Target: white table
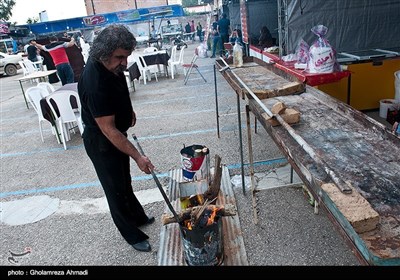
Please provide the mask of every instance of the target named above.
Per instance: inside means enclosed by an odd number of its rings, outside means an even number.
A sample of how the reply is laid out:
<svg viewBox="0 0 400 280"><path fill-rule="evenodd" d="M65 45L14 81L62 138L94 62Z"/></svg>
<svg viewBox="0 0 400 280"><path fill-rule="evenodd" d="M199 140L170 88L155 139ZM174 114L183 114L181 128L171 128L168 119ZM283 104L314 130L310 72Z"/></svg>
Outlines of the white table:
<svg viewBox="0 0 400 280"><path fill-rule="evenodd" d="M149 56L155 56L157 57L159 55L164 56L162 55L168 54L166 50L161 50L154 52L142 53L143 58L144 57ZM164 73L167 78L168 76L168 62L167 64L163 63ZM160 72L160 64L156 64L158 69L158 72ZM152 65L152 63L151 63L147 65ZM146 61L147 63L147 60Z"/></svg>
<svg viewBox="0 0 400 280"><path fill-rule="evenodd" d="M45 71L37 71L30 74L17 79L15 80L18 81L19 81L20 85L23 95L27 107L29 110L29 107L25 94L22 83L22 81L25 81L31 79L39 79L39 80L44 82L47 81L48 76L57 72L57 70L49 70Z"/></svg>
<svg viewBox="0 0 400 280"><path fill-rule="evenodd" d="M159 50L161 51L145 53L140 53L140 54L145 60L148 66L149 65L158 65L158 68L161 63L164 67L165 76L169 77L168 76L168 61L170 57L166 51L167 50ZM134 58L134 53L133 53L128 57L127 62L128 60L127 70L129 71L131 80L138 79L139 79L140 75L140 72Z"/></svg>

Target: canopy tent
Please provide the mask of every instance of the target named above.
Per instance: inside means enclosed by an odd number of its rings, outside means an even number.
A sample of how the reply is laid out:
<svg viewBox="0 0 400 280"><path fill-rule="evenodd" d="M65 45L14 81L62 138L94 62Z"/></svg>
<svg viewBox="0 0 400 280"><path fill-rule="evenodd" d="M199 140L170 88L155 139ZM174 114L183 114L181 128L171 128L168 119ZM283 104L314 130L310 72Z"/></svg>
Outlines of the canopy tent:
<svg viewBox="0 0 400 280"><path fill-rule="evenodd" d="M167 6L163 6L130 10L120 11L111 13L91 15L89 16L66 19L23 25L15 26L18 28L25 28L35 34L41 34L56 33L66 31L92 29L114 23L124 23L129 24L148 20L157 17L161 17L166 18L183 16L184 12L181 5L169 5Z"/></svg>
<svg viewBox="0 0 400 280"><path fill-rule="evenodd" d="M305 1L297 0L280 0L281 4L281 11L287 10L286 17L283 12L281 13L282 23L280 27L284 49L287 52L293 52L301 38L310 44L317 38L310 30L313 26L321 24L329 28L327 38L334 48L339 52L344 52L379 48L384 49L388 49L400 47L400 0L382 0L378 1L368 0L349 0L333 1L309 0Z"/></svg>

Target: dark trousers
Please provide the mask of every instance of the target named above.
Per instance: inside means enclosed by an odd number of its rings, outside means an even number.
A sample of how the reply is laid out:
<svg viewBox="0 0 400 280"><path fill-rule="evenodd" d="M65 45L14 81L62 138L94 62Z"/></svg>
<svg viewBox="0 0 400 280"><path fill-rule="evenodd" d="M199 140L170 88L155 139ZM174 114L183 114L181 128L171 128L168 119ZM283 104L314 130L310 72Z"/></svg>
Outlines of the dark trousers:
<svg viewBox="0 0 400 280"><path fill-rule="evenodd" d="M134 194L131 183L130 166L130 157L120 151L100 132L94 132L86 128L83 136L85 149L95 168L98 177L105 193L108 203L113 221L123 237L130 244L134 244L145 240L149 238L146 234L141 231L138 227L146 222L148 218L142 206Z"/></svg>
<svg viewBox="0 0 400 280"><path fill-rule="evenodd" d="M225 33L220 33L221 38L222 42L222 46L224 43L228 43L229 41L229 34Z"/></svg>
<svg viewBox="0 0 400 280"><path fill-rule="evenodd" d="M70 83L74 83L74 73L72 68L70 64L68 63L64 63L56 66L57 72L63 86L64 85Z"/></svg>
<svg viewBox="0 0 400 280"><path fill-rule="evenodd" d="M217 48L217 44L219 47L219 52L221 53L223 49L223 45L221 39L221 37L219 36L213 36L212 54L213 58L215 56Z"/></svg>

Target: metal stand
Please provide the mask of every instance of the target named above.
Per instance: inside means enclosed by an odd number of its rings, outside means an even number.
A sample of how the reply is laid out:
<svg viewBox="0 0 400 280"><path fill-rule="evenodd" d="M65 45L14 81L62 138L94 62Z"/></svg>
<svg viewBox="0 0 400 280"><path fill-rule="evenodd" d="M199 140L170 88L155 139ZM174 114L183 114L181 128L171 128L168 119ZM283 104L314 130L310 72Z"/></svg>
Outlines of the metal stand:
<svg viewBox="0 0 400 280"><path fill-rule="evenodd" d="M258 217L256 208L257 204L255 196L255 192L254 171L254 162L252 146L251 130L250 121L250 110L248 105L246 105L246 121L248 140L249 158L250 164L250 168L251 186L252 202L254 223L258 225Z"/></svg>
<svg viewBox="0 0 400 280"><path fill-rule="evenodd" d="M25 94L21 80L19 80L20 85L23 95L27 109L29 109L29 107Z"/></svg>
<svg viewBox="0 0 400 280"><path fill-rule="evenodd" d="M215 64L213 65L214 79L215 96L216 112L217 130L217 137L220 138L219 122L219 118L218 101L217 85L216 74L216 68Z"/></svg>
<svg viewBox="0 0 400 280"><path fill-rule="evenodd" d="M239 138L240 153L241 163L242 190L244 195L246 194L245 191L245 182L244 167L243 150L242 131L241 122L241 118L240 101L240 97L238 92L237 95L237 110L238 120Z"/></svg>
<svg viewBox="0 0 400 280"><path fill-rule="evenodd" d="M244 195L246 194L245 189L244 167L243 152L242 130L241 124L241 120L240 99L240 93L236 92L237 100L237 110L238 120L239 140L240 151L241 163L241 168L242 186L242 190ZM220 137L219 121L218 102L217 81L216 78L216 68L214 64L214 83L215 91L216 109L217 129L217 135L219 139Z"/></svg>

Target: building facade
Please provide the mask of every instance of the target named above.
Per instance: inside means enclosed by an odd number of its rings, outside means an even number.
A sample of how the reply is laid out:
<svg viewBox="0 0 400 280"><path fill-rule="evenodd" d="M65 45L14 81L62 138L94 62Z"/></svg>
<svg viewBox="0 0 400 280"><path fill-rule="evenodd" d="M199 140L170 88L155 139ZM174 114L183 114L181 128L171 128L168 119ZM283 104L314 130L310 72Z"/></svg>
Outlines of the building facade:
<svg viewBox="0 0 400 280"><path fill-rule="evenodd" d="M85 2L86 10L88 15L92 15L127 10L145 8L152 7L169 5L178 4L182 4L182 0L81 0Z"/></svg>

